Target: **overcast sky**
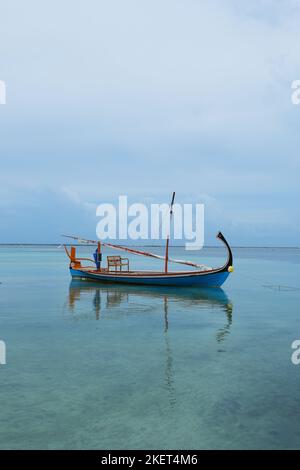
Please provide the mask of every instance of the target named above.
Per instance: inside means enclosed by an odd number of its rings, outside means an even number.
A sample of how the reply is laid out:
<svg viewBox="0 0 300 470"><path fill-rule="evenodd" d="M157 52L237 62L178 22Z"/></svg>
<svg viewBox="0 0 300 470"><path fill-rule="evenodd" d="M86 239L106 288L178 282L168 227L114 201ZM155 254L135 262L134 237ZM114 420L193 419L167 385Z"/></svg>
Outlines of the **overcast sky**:
<svg viewBox="0 0 300 470"><path fill-rule="evenodd" d="M291 103L291 82L300 78L300 0L218 0L109 0L63 1L11 0L0 4L0 79L6 82L7 104L0 107L0 242L59 242L61 232L73 232L95 238L96 219L95 206L102 202L115 202L120 194L128 194L130 202L168 202L174 189L177 202L204 202L206 214L206 244L215 244L214 235L220 228L233 245L267 245L300 246L299 174L300 166L300 107Z"/></svg>

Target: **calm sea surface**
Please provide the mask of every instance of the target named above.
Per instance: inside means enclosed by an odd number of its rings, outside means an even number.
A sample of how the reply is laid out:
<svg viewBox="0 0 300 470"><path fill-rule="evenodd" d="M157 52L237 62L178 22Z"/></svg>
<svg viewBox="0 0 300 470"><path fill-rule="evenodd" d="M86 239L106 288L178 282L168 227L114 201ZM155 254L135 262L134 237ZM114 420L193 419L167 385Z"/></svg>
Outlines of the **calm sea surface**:
<svg viewBox="0 0 300 470"><path fill-rule="evenodd" d="M37 246L23 247L1 246L0 254L0 339L6 342L6 365L0 365L0 449L137 449L141 448L176 449L251 449L300 448L300 367L291 363L291 343L300 337L300 249L239 248L234 250L235 270L221 289L152 288L81 283L71 283L66 256L62 248ZM186 254L183 248L172 248L172 256L198 260L214 266L224 263L225 251L213 248ZM134 268L162 268L162 262L135 257L130 259ZM80 253L87 256L92 248L80 247Z"/></svg>

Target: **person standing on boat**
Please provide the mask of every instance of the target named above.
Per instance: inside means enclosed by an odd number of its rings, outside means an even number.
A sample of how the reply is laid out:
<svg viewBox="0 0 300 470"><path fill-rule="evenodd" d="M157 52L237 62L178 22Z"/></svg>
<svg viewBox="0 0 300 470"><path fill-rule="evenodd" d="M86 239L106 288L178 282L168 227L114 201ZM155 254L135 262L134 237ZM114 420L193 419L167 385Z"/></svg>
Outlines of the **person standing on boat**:
<svg viewBox="0 0 300 470"><path fill-rule="evenodd" d="M95 262L97 270L100 270L101 268L102 255L101 250L100 242L98 242L98 245L93 255L94 257Z"/></svg>

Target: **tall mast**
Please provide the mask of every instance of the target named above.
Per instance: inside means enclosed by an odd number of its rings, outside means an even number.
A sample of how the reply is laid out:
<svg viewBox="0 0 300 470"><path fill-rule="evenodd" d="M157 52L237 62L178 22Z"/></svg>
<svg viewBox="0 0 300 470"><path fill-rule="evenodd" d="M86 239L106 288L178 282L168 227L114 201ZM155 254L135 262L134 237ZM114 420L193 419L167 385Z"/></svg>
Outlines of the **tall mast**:
<svg viewBox="0 0 300 470"><path fill-rule="evenodd" d="M166 242L165 261L165 273L169 272L168 271L168 262L169 256L168 258L169 244L170 234L172 217L173 213L173 207L175 196L175 192L173 192L172 198L170 206L170 211L169 215L170 219L169 233L168 233Z"/></svg>

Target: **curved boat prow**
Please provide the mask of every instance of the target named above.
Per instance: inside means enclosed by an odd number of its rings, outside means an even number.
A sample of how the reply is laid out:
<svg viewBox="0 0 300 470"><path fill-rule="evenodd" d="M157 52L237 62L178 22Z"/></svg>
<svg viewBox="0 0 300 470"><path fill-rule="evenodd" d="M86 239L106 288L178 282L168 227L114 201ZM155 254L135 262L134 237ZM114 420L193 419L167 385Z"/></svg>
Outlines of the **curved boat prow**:
<svg viewBox="0 0 300 470"><path fill-rule="evenodd" d="M228 253L228 258L223 268L224 271L233 272L233 258L232 251L227 241L221 231L219 231L217 235L217 239L218 237L225 245L227 249Z"/></svg>

